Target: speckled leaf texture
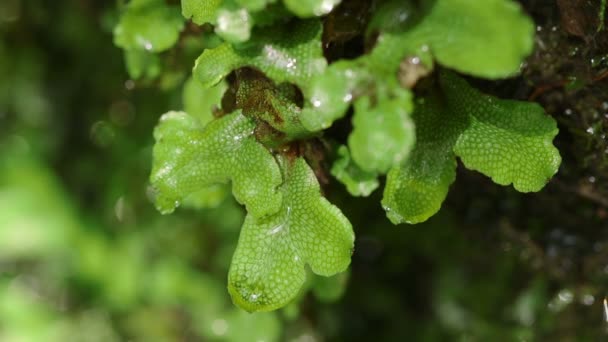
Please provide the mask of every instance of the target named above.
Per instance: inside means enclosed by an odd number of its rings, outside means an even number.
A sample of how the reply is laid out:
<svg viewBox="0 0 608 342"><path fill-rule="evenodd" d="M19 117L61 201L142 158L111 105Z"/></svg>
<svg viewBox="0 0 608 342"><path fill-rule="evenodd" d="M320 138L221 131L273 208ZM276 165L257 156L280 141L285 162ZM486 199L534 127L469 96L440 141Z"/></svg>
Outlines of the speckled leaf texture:
<svg viewBox="0 0 608 342"><path fill-rule="evenodd" d="M521 192L533 192L541 190L556 172L561 162L558 150L551 144L558 131L555 121L544 113L543 108L536 103L497 99L483 94L471 87L462 79L453 74L444 73L442 83L451 111L468 114L469 121L467 129L461 134L453 149L467 168L479 171L491 177L494 182L503 185L513 184L514 188Z"/></svg>
<svg viewBox="0 0 608 342"><path fill-rule="evenodd" d="M169 112L162 117L154 133L156 142L153 152L153 166L151 176L151 182L157 193L155 206L163 213L171 213L185 197L212 185L232 181L233 193L236 199L245 205L251 216L258 217L276 213L281 205L281 194L276 190L282 183L281 174L277 163L269 151L256 141L253 135L255 124L238 111L213 121L203 128L197 119L183 112Z"/></svg>
<svg viewBox="0 0 608 342"><path fill-rule="evenodd" d="M306 89L312 76L323 72L327 64L322 52L321 41L322 26L318 18L290 23L290 29L273 27L265 28L256 30L248 43L236 47L229 43L225 43L215 48L205 50L195 62L194 73L197 78L205 87L209 87L219 82L232 71L241 67L249 66L259 70L277 83L288 82L298 85L302 90Z"/></svg>
<svg viewBox="0 0 608 342"><path fill-rule="evenodd" d="M285 182L282 187L283 203L280 211L275 215L260 219L248 214L245 220L229 272L229 291L235 304L248 311L268 311L284 306L296 297L306 278L305 265L309 265L314 273L325 276L330 276L343 271L348 267L354 244L354 236L351 225L338 208L329 203L321 194L319 184L314 173L301 157L294 160L282 160L285 177Z"/></svg>
<svg viewBox="0 0 608 342"><path fill-rule="evenodd" d="M181 0L182 13L185 18L190 19L195 23L201 25L205 23L215 23L217 12L224 0Z"/></svg>
<svg viewBox="0 0 608 342"><path fill-rule="evenodd" d="M440 91L436 89L433 94L419 101L414 114L418 140L410 158L400 166L393 168L389 173L382 203L392 223L415 223L424 221L438 211L455 176L456 156L460 157L466 167L484 173L501 185L513 184L516 190L524 192L539 191L557 171L561 160L558 150L551 143L558 131L555 121L546 115L541 107L534 103L498 99L481 93L470 86L462 79L450 72L444 71L440 73Z"/></svg>
<svg viewBox="0 0 608 342"><path fill-rule="evenodd" d="M214 110L219 110L221 106L221 99L227 88L226 82L221 82L210 88L203 88L198 81L191 77L184 84L182 95L183 109L189 115L197 119L202 128L214 118L213 114ZM231 191L227 184L215 184L208 187L203 188L185 197L182 204L185 207L193 208L197 209L202 208L214 208L221 204Z"/></svg>

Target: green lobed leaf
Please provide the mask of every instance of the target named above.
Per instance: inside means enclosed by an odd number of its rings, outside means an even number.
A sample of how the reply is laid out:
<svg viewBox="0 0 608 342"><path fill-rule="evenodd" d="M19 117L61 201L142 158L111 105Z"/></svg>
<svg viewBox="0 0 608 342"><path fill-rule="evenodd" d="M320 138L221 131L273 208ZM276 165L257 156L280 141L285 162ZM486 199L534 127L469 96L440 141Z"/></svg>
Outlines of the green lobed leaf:
<svg viewBox="0 0 608 342"><path fill-rule="evenodd" d="M403 223L418 223L426 220L437 212L446 196L450 185L455 179L456 160L452 149L465 124L461 117L455 117L451 113L443 111L439 94L434 94L418 101L413 117L416 127L416 143L408 159L403 163L392 168L388 173L382 203L388 217L394 224Z"/></svg>
<svg viewBox="0 0 608 342"><path fill-rule="evenodd" d="M397 77L401 62L407 56L419 56L420 62L432 67L432 61L428 51L423 51L400 38L399 34L409 25L412 20L414 9L408 1L387 3L380 7L378 14L373 17L370 26L370 32L382 28L382 33L377 39L371 52L352 60L341 60L331 64L324 73L314 76L305 94L307 99L301 117L302 124L310 131L319 131L330 127L334 121L343 117L352 103L359 98L365 96L371 96L375 98L391 98L403 93Z"/></svg>
<svg viewBox="0 0 608 342"><path fill-rule="evenodd" d="M331 126L334 121L344 116L352 101L362 94L365 89L370 89L374 81L374 77L365 64L364 56L356 60L339 61L330 65L323 74L315 75L311 80L306 94L307 101L301 115L300 119L304 127L310 131L314 132L323 130Z"/></svg>
<svg viewBox="0 0 608 342"><path fill-rule="evenodd" d="M130 4L121 16L119 21L114 30L114 43L121 48L128 50L143 50L153 52L160 52L169 49L177 42L180 32L185 24L178 7L166 5L164 1L160 0L155 0L142 3Z"/></svg>
<svg viewBox="0 0 608 342"><path fill-rule="evenodd" d="M223 95L227 88L226 83L222 82L210 88L204 88L192 77L185 82L182 95L182 99L184 110L189 115L197 119L201 125L203 127L214 118L213 112L221 107L221 100ZM216 184L203 188L185 197L183 201L183 206L196 209L203 208L214 208L220 205L229 193L229 187L225 184Z"/></svg>
<svg viewBox="0 0 608 342"><path fill-rule="evenodd" d="M557 171L561 162L559 151L551 144L558 131L556 122L544 113L543 107L535 103L510 100L502 100L486 95L471 87L462 79L451 73L445 73L442 78L442 84L452 111L467 113L469 120L468 126L455 144L454 151L467 168L479 171L488 176L495 182L502 185L513 184L514 188L521 192L536 192L543 188L550 179Z"/></svg>
<svg viewBox="0 0 608 342"><path fill-rule="evenodd" d="M343 271L348 267L354 243L354 236L351 225L338 208L329 203L321 194L319 184L314 173L302 158L294 160L282 160L285 180L281 190L283 194L283 203L280 211L275 215L264 218L257 218L249 214L245 220L229 272L229 291L235 304L248 311L268 311L284 306L296 297L306 278L305 264L309 265L314 273L325 276L330 276Z"/></svg>
<svg viewBox="0 0 608 342"><path fill-rule="evenodd" d="M227 41L236 43L248 41L251 35L251 30L254 24L250 12L246 9L239 6L232 1L224 1L223 5L217 10L215 21L213 22L215 26L215 33Z"/></svg>
<svg viewBox="0 0 608 342"><path fill-rule="evenodd" d="M519 71L519 67L525 57L530 54L533 48L534 28L533 22L522 10L519 4L511 0L438 0L433 5L424 21L408 36L419 36L419 41L425 40L434 56L439 63L465 73L487 78L500 78L509 76Z"/></svg>
<svg viewBox="0 0 608 342"><path fill-rule="evenodd" d="M312 76L323 72L327 63L322 53L321 42L322 25L319 20L313 19L289 23L294 27L286 28L270 27L256 30L248 43L235 47L229 43L225 43L213 49L207 49L196 60L193 72L199 81L206 87L216 84L231 72L236 69L247 66L258 69L277 83L288 82L296 84L305 90Z"/></svg>
<svg viewBox="0 0 608 342"><path fill-rule="evenodd" d="M183 16L197 24L202 25L206 23L212 24L215 29L215 33L228 42L235 43L242 43L249 40L251 36L251 32L254 26L267 26L281 19L290 17L289 13L279 4L274 0L214 0L210 1L204 0L182 0L182 12Z"/></svg>
<svg viewBox="0 0 608 342"><path fill-rule="evenodd" d="M252 136L255 124L239 112L227 115L211 122L203 128L200 122L193 117L183 112L169 112L162 117L154 132L156 142L153 152L153 166L151 176L151 183L157 192L156 203L158 210L165 214L170 213L189 195L214 184L232 181L234 197L240 202L244 204L252 217L260 217L276 213L281 205L281 194L276 190L282 182L279 168L273 156Z"/></svg>
<svg viewBox="0 0 608 342"><path fill-rule="evenodd" d="M540 190L557 171L561 160L558 150L551 143L558 131L554 120L546 115L541 107L534 103L499 99L481 93L451 72L444 71L440 75L441 93L436 91L418 103L414 114L417 130L417 142L410 158L400 166L393 168L389 173L382 203L392 223L415 223L424 221L438 211L455 176L456 154L460 157L466 167L479 171L489 176L498 184L505 185L513 183L516 190L526 192Z"/></svg>
<svg viewBox="0 0 608 342"><path fill-rule="evenodd" d="M195 23L199 25L206 23L214 23L217 15L217 12L224 0L181 0L181 4L182 14L186 19L191 19Z"/></svg>
<svg viewBox="0 0 608 342"><path fill-rule="evenodd" d="M377 44L384 43L379 50L387 50L379 53L386 57L378 60L388 66L393 65L395 59L403 59L405 51L421 51L430 52L439 63L465 73L486 78L502 78L518 72L520 65L525 57L531 52L533 47L534 27L532 20L524 14L519 5L511 0L490 0L486 1L464 0L438 0L425 3L419 16L411 12L413 7L409 3L395 0L384 5L378 12L378 16L382 20L372 21L372 27L376 30L388 30L379 36ZM399 30L398 20L391 20L390 13L400 13L404 21ZM382 11L383 7L391 11ZM388 45L385 40L391 41Z"/></svg>
<svg viewBox="0 0 608 342"><path fill-rule="evenodd" d="M364 171L361 167L352 161L348 148L345 146L340 146L337 151L338 157L334 162L331 170L331 174L342 183L346 186L347 190L351 195L367 197L379 186L378 177L377 173Z"/></svg>
<svg viewBox="0 0 608 342"><path fill-rule="evenodd" d="M415 137L415 128L409 114L413 111L412 97L410 92L404 91L397 97L376 99L377 103L372 105L369 97L360 98L355 103L355 113L353 117L353 130L348 139L348 144L354 161L364 170L370 172L385 173L394 165L401 163L409 154L414 145Z"/></svg>

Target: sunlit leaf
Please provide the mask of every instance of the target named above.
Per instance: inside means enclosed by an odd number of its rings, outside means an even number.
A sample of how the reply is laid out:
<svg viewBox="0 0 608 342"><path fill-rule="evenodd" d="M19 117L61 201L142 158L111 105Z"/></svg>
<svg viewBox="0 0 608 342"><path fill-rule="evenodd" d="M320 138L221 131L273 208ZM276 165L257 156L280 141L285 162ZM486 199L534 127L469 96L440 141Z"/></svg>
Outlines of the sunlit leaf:
<svg viewBox="0 0 608 342"><path fill-rule="evenodd" d="M162 117L154 133L156 144L154 148L151 182L157 192L156 203L158 209L163 213L170 213L188 196L210 185L232 181L234 197L246 206L249 213L256 218L275 213L280 209L281 195L276 190L282 181L278 165L272 155L253 138L254 122L237 112L213 121L203 128L198 120L182 112L169 112Z"/></svg>
<svg viewBox="0 0 608 342"><path fill-rule="evenodd" d="M309 265L314 273L325 276L330 276L343 271L348 267L353 247L354 239L351 225L341 212L321 195L319 185L314 173L303 159L299 158L295 160L284 160L283 165L285 176L285 182L282 187L283 203L280 212L270 217L258 219L250 215L246 217L229 273L229 291L235 304L248 311L268 311L284 306L296 297L306 277L305 265Z"/></svg>
<svg viewBox="0 0 608 342"><path fill-rule="evenodd" d="M318 20L313 19L291 23L289 30L272 27L256 30L248 43L236 48L227 42L213 49L206 49L195 62L194 73L197 78L205 87L209 87L217 83L232 71L240 67L249 66L260 70L268 77L278 83L285 82L293 83L305 89L312 76L323 72L327 64L322 54L321 41L322 26Z"/></svg>
<svg viewBox="0 0 608 342"><path fill-rule="evenodd" d="M414 223L424 221L438 211L455 176L455 156L459 156L466 167L479 171L491 177L496 183L504 185L513 184L516 190L524 192L539 191L556 172L561 161L559 153L551 143L557 132L556 122L546 115L540 106L533 103L500 99L480 93L454 74L446 71L441 73L440 81L441 89L417 103L414 119L417 127L417 142L410 158L400 166L393 168L389 173L382 203L392 223Z"/></svg>

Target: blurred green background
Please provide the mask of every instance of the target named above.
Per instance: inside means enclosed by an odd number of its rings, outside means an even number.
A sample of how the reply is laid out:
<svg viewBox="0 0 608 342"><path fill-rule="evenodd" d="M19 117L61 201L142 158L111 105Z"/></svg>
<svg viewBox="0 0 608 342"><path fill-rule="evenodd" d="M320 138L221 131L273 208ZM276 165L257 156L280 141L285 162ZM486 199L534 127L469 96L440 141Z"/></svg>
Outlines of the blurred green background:
<svg viewBox="0 0 608 342"><path fill-rule="evenodd" d="M462 169L441 213L424 224L413 226L391 226L379 205L379 192L366 199L352 199L339 184L327 189L328 197L349 216L358 237L350 273L327 279L312 276L298 301L277 312L250 315L232 305L226 289L226 275L244 215L243 209L230 199L209 210L180 209L174 215L162 216L153 208L148 179L151 164L152 130L162 112L182 107L182 89L192 62L205 43L189 41L180 50L161 54L162 73L138 82L128 79L121 50L112 45L112 30L118 16L115 2L86 0L1 0L0 5L0 341L290 341L361 340L564 341L603 340L608 336L602 301L608 290L608 176L606 140L608 92L602 73L606 74L606 44L594 35L574 35L563 23L564 15L575 15L548 1L521 1L538 24L537 51L529 60L521 78L497 83L479 83L487 91L520 99L560 77L574 80L571 87L555 86L535 96L560 123L561 132L557 142L565 162L555 180L540 194L522 194L494 184L480 175Z"/></svg>

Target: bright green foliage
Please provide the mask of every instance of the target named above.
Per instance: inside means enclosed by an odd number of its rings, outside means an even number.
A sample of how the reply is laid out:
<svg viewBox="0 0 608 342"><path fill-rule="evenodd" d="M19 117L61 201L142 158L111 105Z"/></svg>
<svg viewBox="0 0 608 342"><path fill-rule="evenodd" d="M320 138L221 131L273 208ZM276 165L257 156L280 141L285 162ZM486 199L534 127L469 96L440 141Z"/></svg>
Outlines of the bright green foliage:
<svg viewBox="0 0 608 342"><path fill-rule="evenodd" d="M288 25L293 25L289 30L283 29L279 30L275 27L261 29L255 32L248 44L236 48L227 42L213 49L205 50L195 62L194 73L197 78L205 87L209 87L217 83L232 71L238 68L246 66L254 67L265 73L265 75L278 83L285 82L293 83L305 89L312 76L321 73L327 65L322 53L320 37L322 32L320 20L312 19L295 23Z"/></svg>
<svg viewBox="0 0 608 342"><path fill-rule="evenodd" d="M338 61L327 68L326 72L313 77L308 88L308 100L301 116L301 122L309 131L319 131L328 128L336 120L344 116L355 97L364 94L366 89L370 89L373 81L373 72L369 71L365 62L365 57L362 57L354 61Z"/></svg>
<svg viewBox="0 0 608 342"><path fill-rule="evenodd" d="M224 6L221 6L216 13L215 30L216 34L228 41L233 42L241 42L246 41L250 38L251 30L253 23L250 13L246 9L237 7L231 1L226 1Z"/></svg>
<svg viewBox="0 0 608 342"><path fill-rule="evenodd" d="M348 148L345 146L340 146L337 151L338 157L335 161L331 169L331 174L338 180L345 185L349 193L355 196L367 196L376 189L379 185L376 173L364 171L361 167L352 161Z"/></svg>
<svg viewBox="0 0 608 342"><path fill-rule="evenodd" d="M442 112L439 106L441 100L439 93L432 96L418 101L414 115L414 119L416 126L416 145L410 156L401 166L393 167L388 174L382 204L385 209L390 220L395 224L404 222L411 223L416 223L424 221L438 211L447 194L449 186L453 181L455 177L456 160L452 149L459 133L462 129L463 123L453 116L451 112Z"/></svg>
<svg viewBox="0 0 608 342"><path fill-rule="evenodd" d="M341 0L284 0L280 3L274 0L182 0L182 13L185 18L190 19L195 23L200 25L209 23L215 26L215 32L229 42L238 43L249 40L251 31L254 26L264 26L281 19L287 19L291 17L290 12L301 18L308 18L328 14L335 6L339 4Z"/></svg>
<svg viewBox="0 0 608 342"><path fill-rule="evenodd" d="M533 25L516 4L506 0L477 1L467 0L448 1L442 0L427 3L422 13L409 1L395 1L382 4L370 22L367 34L378 33L373 51L352 61L342 61L332 64L325 73L317 76L311 82L308 105L302 116L302 122L311 132L328 128L333 121L342 117L353 100L374 90L378 92L391 91L398 86L395 77L403 60L414 56L420 68L431 69L433 56L440 64L478 76L492 78L504 77L516 73L523 58L530 53L533 45Z"/></svg>
<svg viewBox="0 0 608 342"><path fill-rule="evenodd" d="M370 24L369 33L380 32L371 58L377 68L391 68L408 54L415 54L427 65L429 54L441 64L459 71L481 77L492 78L506 77L516 73L524 57L532 51L534 28L532 21L523 13L518 5L509 0L474 1L470 0L440 0L424 3L422 11L417 11L410 2L394 0L385 4L380 8Z"/></svg>
<svg viewBox="0 0 608 342"><path fill-rule="evenodd" d="M182 12L183 16L197 24L201 25L207 23L214 25L217 34L227 41L234 43L239 43L244 42L250 39L252 28L256 25L261 26L270 24L283 17L288 16L286 12L278 10L272 6L270 11L266 10L266 5L270 5L275 1L269 0L214 0L210 1L204 0L182 0Z"/></svg>
<svg viewBox="0 0 608 342"><path fill-rule="evenodd" d="M179 7L166 5L164 0L151 0L143 2L134 2L128 5L114 31L114 41L116 45L128 50L143 50L153 52L160 52L168 49L176 43L180 32L184 25L184 21L179 12Z"/></svg>
<svg viewBox="0 0 608 342"><path fill-rule="evenodd" d="M213 114L214 110L219 110L220 103L223 95L227 88L226 83L222 82L210 88L205 88L193 78L189 78L185 83L182 95L183 108L186 113L198 119L201 125L204 126L214 118Z"/></svg>
<svg viewBox="0 0 608 342"><path fill-rule="evenodd" d="M184 111L193 117L197 118L203 128L207 123L213 119L213 110L219 110L218 105L220 102L223 94L226 90L227 86L224 82L219 83L215 86L210 88L203 88L194 78L190 78L185 82L182 97ZM184 198L183 205L187 207L198 208L209 208L216 207L225 199L229 192L228 186L223 184L215 184L197 191Z"/></svg>
<svg viewBox="0 0 608 342"><path fill-rule="evenodd" d="M414 144L415 136L414 126L409 116L413 109L410 93L403 91L402 96L392 99L380 99L373 108L368 97L362 98L355 102L355 114L353 118L353 130L348 140L353 160L364 170L370 172L386 173L392 166L400 163L406 158Z"/></svg>
<svg viewBox="0 0 608 342"><path fill-rule="evenodd" d="M300 17L306 17L319 16L324 15L328 13L337 5L342 1L340 0L284 0L286 7L291 11Z"/></svg>
<svg viewBox="0 0 608 342"><path fill-rule="evenodd" d="M152 184L157 191L156 206L162 213L171 213L185 197L211 185L231 180L233 184L233 194L238 201L246 205L248 212L255 217L260 217L277 212L281 202L281 195L275 190L281 183L281 176L278 166L270 153L257 142L253 136L254 123L238 112L223 117L208 124L204 129L196 119L183 112L169 112L162 117L159 126L155 129L154 136L157 143L154 148L154 158L151 179Z"/></svg>
<svg viewBox="0 0 608 342"><path fill-rule="evenodd" d="M257 218L251 215L246 217L229 273L229 291L235 304L249 311L268 311L284 306L295 298L306 277L305 264L309 265L314 273L325 276L330 276L343 271L348 267L354 244L354 237L351 225L338 209L327 201L321 194L318 182L313 172L302 158L294 160L283 160L282 164L284 171L285 181L281 189L283 196L283 203L279 213L265 218Z"/></svg>
<svg viewBox="0 0 608 342"><path fill-rule="evenodd" d="M511 184L520 192L538 192L558 170L561 160L558 150L551 144L558 131L556 122L545 114L543 108L535 103L507 100L500 100L484 95L467 85L465 81L452 74L445 74L443 85L452 113L467 113L470 121L467 128L460 136L454 147L454 151L468 168L479 171L491 177L496 184L507 185Z"/></svg>
<svg viewBox="0 0 608 342"><path fill-rule="evenodd" d="M216 13L224 0L182 0L181 3L182 13L185 18L190 19L195 23L201 25L205 23L215 23Z"/></svg>
<svg viewBox="0 0 608 342"><path fill-rule="evenodd" d="M330 35L342 35L339 18L315 18L329 13L341 2L337 0L214 0L183 0L182 14L197 24L211 24L222 42L206 47L195 61L192 78L186 82L183 94L184 111L165 114L155 132L154 164L150 180L157 192L156 205L164 214L172 211L181 203L194 207L218 206L228 189L224 183L232 180L234 196L248 211L229 273L229 291L235 304L249 311L270 311L295 300L305 281L307 263L314 273L327 276L343 271L348 266L354 238L350 224L337 208L323 198L315 174L324 175L326 162L333 163L331 172L353 196L367 196L379 186L378 176L388 173L382 204L393 224L422 222L438 211L455 177L457 155L468 168L482 172L499 184L512 184L518 191L538 191L556 171L561 158L551 143L557 131L553 120L546 118L538 105L502 100L481 94L451 72L438 67L439 83L428 80L416 90L424 96L415 100L411 89L437 65L484 78L499 78L517 73L524 57L530 53L533 40L533 24L512 0L455 0L417 1L387 0L372 6L369 24L354 31L365 40L366 52L347 60L336 60L329 66L324 54L332 56ZM346 146L339 146L333 160L327 158L333 144L324 138L323 132L352 109L353 116ZM153 75L154 65L134 53L129 68L136 75ZM155 0L131 2L125 14L161 5ZM349 17L348 7L339 6L340 16ZM121 34L123 25L115 30Z"/></svg>
<svg viewBox="0 0 608 342"><path fill-rule="evenodd" d="M431 7L421 23L405 35L403 39L413 41L411 44L422 46L427 45L433 55L441 64L455 69L459 71L486 78L498 78L512 75L517 72L522 61L532 50L533 42L534 26L532 22L522 11L519 5L509 0L487 0L483 1L465 0L439 0L434 2L427 2Z"/></svg>
<svg viewBox="0 0 608 342"><path fill-rule="evenodd" d="M512 183L518 191L539 191L557 171L561 160L557 150L551 143L557 132L555 121L545 115L542 107L533 103L498 99L480 93L454 74L442 71L440 81L442 93L435 93L419 101L414 117L417 130L417 144L411 156L403 165L393 168L389 173L382 203L392 223L414 223L424 221L438 211L451 183L455 179L456 156L460 157L466 167L479 171L491 177L498 184L507 185Z"/></svg>

